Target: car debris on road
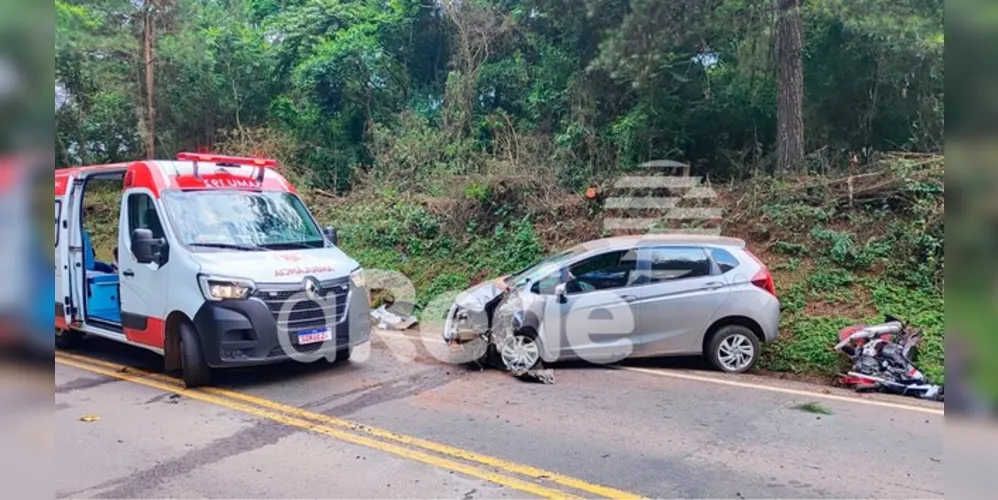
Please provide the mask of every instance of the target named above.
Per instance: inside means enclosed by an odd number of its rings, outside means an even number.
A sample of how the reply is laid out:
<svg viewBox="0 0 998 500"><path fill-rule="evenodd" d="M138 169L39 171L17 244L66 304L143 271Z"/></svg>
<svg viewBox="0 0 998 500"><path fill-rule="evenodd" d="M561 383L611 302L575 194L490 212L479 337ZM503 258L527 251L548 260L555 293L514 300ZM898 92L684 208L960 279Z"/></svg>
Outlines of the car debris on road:
<svg viewBox="0 0 998 500"><path fill-rule="evenodd" d="M540 369L510 371L511 375L523 381L538 382L544 384L554 384L554 371L551 369L538 368Z"/></svg>
<svg viewBox="0 0 998 500"><path fill-rule="evenodd" d="M417 322L417 318L411 315L407 316L403 316L389 311L385 305L383 305L371 311L371 317L377 329L388 330L402 331L414 326Z"/></svg>

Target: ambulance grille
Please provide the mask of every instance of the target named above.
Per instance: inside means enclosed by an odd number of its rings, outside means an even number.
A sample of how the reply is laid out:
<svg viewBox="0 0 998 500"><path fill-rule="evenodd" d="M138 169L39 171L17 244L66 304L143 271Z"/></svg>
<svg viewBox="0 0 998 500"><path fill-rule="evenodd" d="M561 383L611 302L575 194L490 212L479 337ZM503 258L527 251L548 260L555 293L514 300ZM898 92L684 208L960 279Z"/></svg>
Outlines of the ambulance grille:
<svg viewBox="0 0 998 500"><path fill-rule="evenodd" d="M293 289L273 287L262 285L254 292L254 296L265 303L278 324L279 330L293 334L300 331L326 327L335 332L336 326L343 318L346 312L349 293L349 285L348 278L344 279L322 282L322 287L326 292L326 298L320 303L309 300L303 296L301 288ZM287 306L290 313L285 312L285 317L280 313ZM306 352L312 345L301 348ZM292 305L288 302L297 302ZM297 338L293 336L293 341Z"/></svg>

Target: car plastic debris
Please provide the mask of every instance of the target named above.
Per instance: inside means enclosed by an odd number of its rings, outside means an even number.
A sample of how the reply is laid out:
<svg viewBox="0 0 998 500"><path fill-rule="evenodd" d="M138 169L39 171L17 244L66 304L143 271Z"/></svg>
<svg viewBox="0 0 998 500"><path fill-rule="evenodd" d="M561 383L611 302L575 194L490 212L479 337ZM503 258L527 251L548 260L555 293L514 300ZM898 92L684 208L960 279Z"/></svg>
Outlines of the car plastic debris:
<svg viewBox="0 0 998 500"><path fill-rule="evenodd" d="M417 323L417 318L413 316L401 316L387 310L386 306L382 305L381 307L371 311L371 316L375 323L378 329L387 330L406 330Z"/></svg>
<svg viewBox="0 0 998 500"><path fill-rule="evenodd" d="M520 372L509 372L515 377L523 381L532 382L537 382L545 384L554 384L554 371L551 369L547 369L540 367L533 369Z"/></svg>

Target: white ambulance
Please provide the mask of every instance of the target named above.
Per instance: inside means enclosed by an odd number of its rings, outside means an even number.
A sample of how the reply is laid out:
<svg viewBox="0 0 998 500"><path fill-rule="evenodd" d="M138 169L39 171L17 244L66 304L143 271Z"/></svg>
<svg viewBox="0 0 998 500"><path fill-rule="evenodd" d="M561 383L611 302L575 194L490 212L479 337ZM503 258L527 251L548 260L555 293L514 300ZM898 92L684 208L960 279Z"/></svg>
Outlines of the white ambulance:
<svg viewBox="0 0 998 500"><path fill-rule="evenodd" d="M249 366L290 360L306 362L349 358L353 348L370 340L369 300L362 267L337 247L336 231L330 227L322 231L290 183L277 172L273 160L181 152L175 161L138 161L130 163L55 170L55 222L56 226L55 321L57 348L70 348L84 335L99 336L163 354L167 370L180 370L187 386L207 385L213 368ZM90 182L99 179L121 180L123 188L117 232L117 256L96 256L84 224L83 200Z"/></svg>

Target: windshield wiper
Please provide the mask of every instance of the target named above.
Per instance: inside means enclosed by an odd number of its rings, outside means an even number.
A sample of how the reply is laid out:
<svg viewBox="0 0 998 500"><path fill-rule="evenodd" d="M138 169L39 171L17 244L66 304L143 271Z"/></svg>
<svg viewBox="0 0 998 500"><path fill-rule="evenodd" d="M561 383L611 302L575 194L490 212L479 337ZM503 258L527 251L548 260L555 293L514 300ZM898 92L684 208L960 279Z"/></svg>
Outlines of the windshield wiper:
<svg viewBox="0 0 998 500"><path fill-rule="evenodd" d="M322 240L313 240L309 241L298 241L284 242L270 243L263 245L263 247L273 249L275 248L288 247L295 249L308 249L323 248L326 243Z"/></svg>
<svg viewBox="0 0 998 500"><path fill-rule="evenodd" d="M254 245L244 244L217 243L213 242L205 243L198 242L194 243L190 243L189 246L226 249L234 249L244 251L262 251L267 249L263 247Z"/></svg>

